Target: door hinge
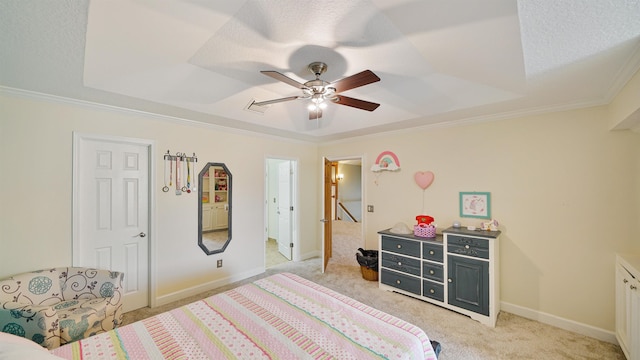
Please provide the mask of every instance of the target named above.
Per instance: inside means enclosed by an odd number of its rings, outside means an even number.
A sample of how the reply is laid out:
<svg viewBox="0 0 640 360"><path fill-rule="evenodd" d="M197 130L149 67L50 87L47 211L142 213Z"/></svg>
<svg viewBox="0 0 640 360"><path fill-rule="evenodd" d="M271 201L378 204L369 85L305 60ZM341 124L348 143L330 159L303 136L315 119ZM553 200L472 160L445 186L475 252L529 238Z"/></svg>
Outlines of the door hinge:
<svg viewBox="0 0 640 360"><path fill-rule="evenodd" d="M294 244L292 243L290 243L290 248L293 248L294 246Z"/></svg>
<svg viewBox="0 0 640 360"><path fill-rule="evenodd" d="M290 211L294 211L294 207L292 205L290 208Z"/></svg>

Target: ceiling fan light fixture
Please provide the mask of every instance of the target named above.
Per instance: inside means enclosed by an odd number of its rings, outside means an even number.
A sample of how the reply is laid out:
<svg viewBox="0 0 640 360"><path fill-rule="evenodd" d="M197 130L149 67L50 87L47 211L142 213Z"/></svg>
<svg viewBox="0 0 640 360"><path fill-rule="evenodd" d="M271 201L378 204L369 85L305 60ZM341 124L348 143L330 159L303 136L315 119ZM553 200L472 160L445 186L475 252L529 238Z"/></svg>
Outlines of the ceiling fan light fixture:
<svg viewBox="0 0 640 360"><path fill-rule="evenodd" d="M330 83L319 78L327 69L327 65L322 62L314 62L308 65L308 69L315 75L315 79L302 83L292 79L277 71L261 71L261 73L284 83L302 90L302 96L293 96L285 98L264 101L255 103L255 105L268 105L295 99L310 100L307 107L309 111L309 120L321 119L322 115L322 110L326 108L329 101L336 104L343 105L363 110L372 111L376 109L380 104L339 95L344 91L370 84L381 80L380 78L371 71L367 70Z"/></svg>

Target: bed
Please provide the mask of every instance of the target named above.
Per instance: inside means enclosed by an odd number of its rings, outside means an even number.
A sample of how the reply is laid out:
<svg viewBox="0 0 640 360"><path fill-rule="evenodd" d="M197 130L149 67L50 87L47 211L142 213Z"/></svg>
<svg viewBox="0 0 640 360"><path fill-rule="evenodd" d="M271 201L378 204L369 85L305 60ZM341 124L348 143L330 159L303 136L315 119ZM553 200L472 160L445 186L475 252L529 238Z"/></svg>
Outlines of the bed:
<svg viewBox="0 0 640 360"><path fill-rule="evenodd" d="M143 320L51 350L51 354L64 359L224 359L228 358L249 359L366 359L375 358L436 360L436 355L427 334L418 327L291 273L280 273Z"/></svg>

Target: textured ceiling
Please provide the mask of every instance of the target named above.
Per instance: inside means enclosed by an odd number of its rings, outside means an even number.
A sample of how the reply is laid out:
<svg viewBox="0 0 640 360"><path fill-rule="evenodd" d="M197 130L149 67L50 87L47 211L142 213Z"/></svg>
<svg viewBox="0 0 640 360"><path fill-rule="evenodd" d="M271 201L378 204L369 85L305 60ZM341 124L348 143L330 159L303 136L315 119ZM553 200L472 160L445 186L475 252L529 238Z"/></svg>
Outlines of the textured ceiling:
<svg viewBox="0 0 640 360"><path fill-rule="evenodd" d="M0 2L0 85L6 89L31 91L253 131L311 141L325 141L380 132L450 122L478 121L607 103L640 66L640 0L483 0L369 0L187 1L165 0L4 0ZM378 75L382 81L346 91L344 95L382 104L373 113L331 103L320 120L309 121L304 100L271 104L263 113L245 109L252 102L301 95L300 90L259 73L263 70L276 70L302 83L314 78L306 66L316 60L329 64L321 79L332 82L367 69Z"/></svg>

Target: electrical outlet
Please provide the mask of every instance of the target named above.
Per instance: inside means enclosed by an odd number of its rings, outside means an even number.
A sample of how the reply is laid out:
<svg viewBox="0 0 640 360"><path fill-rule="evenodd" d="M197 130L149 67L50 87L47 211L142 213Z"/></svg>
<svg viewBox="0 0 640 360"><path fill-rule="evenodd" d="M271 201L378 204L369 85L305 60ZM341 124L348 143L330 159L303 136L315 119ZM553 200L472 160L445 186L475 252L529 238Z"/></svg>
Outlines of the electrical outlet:
<svg viewBox="0 0 640 360"><path fill-rule="evenodd" d="M217 262L217 267L220 268L223 266L223 261L222 259L218 259Z"/></svg>
<svg viewBox="0 0 640 360"><path fill-rule="evenodd" d="M367 205L367 212L372 212L370 213L374 212L374 206L372 205Z"/></svg>

